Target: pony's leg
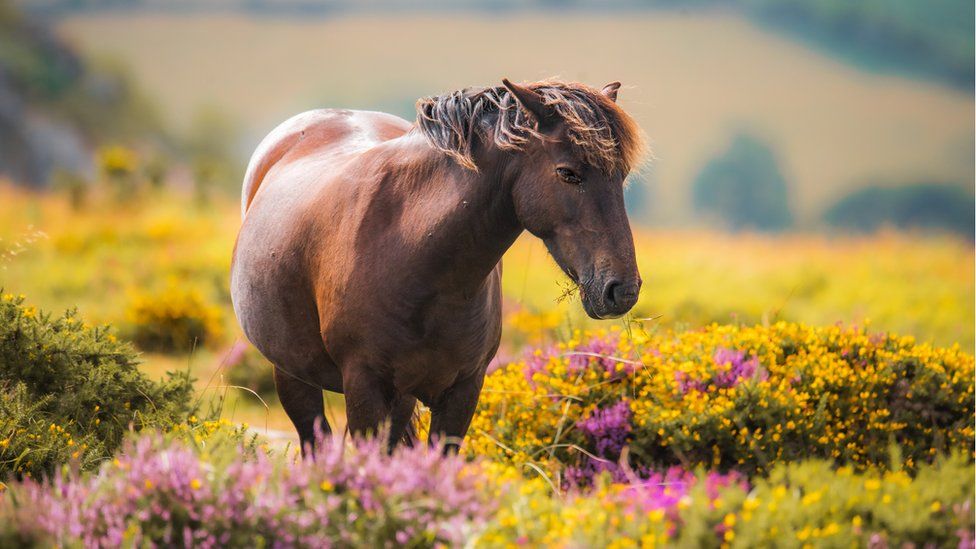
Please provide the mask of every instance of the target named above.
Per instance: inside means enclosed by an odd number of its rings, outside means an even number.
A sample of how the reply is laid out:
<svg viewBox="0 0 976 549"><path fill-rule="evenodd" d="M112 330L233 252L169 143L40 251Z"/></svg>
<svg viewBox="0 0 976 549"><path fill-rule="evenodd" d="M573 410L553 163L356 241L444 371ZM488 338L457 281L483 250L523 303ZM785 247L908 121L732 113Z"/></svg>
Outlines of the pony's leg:
<svg viewBox="0 0 976 549"><path fill-rule="evenodd" d="M414 424L414 414L416 406L416 398L410 395L398 394L393 403L391 415L391 421L389 439L390 451L399 443L403 443L407 446L412 446L416 440L416 427Z"/></svg>
<svg viewBox="0 0 976 549"><path fill-rule="evenodd" d="M374 376L362 371L351 372L347 375L344 370L343 375L343 392L345 396L347 424L350 433L355 436L375 435L383 422L390 418L393 404L393 394Z"/></svg>
<svg viewBox="0 0 976 549"><path fill-rule="evenodd" d="M314 450L315 442L315 429L317 424L323 435L328 435L331 430L324 413L324 405L322 389L298 379L277 366L274 369L274 377L277 393L282 406L298 432L303 456L308 452L307 447Z"/></svg>
<svg viewBox="0 0 976 549"><path fill-rule="evenodd" d="M459 380L440 397L432 408L430 432L430 442L443 442L445 453L457 452L470 424L475 411L484 378L484 374Z"/></svg>

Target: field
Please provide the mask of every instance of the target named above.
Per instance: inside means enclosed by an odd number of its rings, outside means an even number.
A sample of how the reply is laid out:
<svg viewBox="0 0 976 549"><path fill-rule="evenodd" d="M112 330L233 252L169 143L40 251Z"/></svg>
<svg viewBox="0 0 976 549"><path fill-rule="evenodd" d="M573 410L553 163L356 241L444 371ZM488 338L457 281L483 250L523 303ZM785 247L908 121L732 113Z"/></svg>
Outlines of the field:
<svg viewBox="0 0 976 549"><path fill-rule="evenodd" d="M388 111L411 119L416 98L474 85L499 84L501 77L530 80L555 76L597 85L622 80L621 102L650 136L656 159L646 176L650 183L651 209L641 222L658 226L687 226L691 217L691 183L703 165L727 146L734 132L745 129L758 133L777 153L791 190L791 205L802 228L816 227L826 206L868 183L888 186L919 182L943 182L969 189L973 177L971 120L975 114L969 93L928 81L865 73L726 12L662 11L620 14L501 14L491 17L457 14L340 15L335 17L254 19L238 15L169 15L132 13L73 16L60 21L58 30L87 55L115 57L125 63L176 128L185 128L202 108L217 108L241 126L238 152L245 156L270 129L292 114L311 108L336 106ZM471 44L475 47L448 47L444 44Z"/></svg>
<svg viewBox="0 0 976 549"><path fill-rule="evenodd" d="M598 322L586 318L577 300L562 298L567 282L538 240L525 235L506 256L503 282L507 323L499 360L517 357L524 347L568 339L575 328L697 329L713 322L752 325L786 320L821 325L867 325L873 330L893 331L941 346L960 345L967 353L973 350L974 257L970 244L954 238L888 233L867 237L728 235L706 232L637 230L638 263L645 282L640 301L626 320ZM143 324L162 331L184 316L206 324L197 335L203 341L189 353L190 340L175 342L176 352L160 353L159 344L147 343L144 369L157 376L168 370L190 368L204 390L226 385L225 360L242 341L230 304L227 273L239 219L237 202L222 197L202 206L175 192L149 196L120 208L104 196L77 213L63 196L29 193L7 186L0 188L0 249L3 259L0 284L6 291L25 295L33 305L57 313L75 306L89 322L114 324L126 337L138 332ZM288 430L289 425L278 405L266 410L252 394L230 389L232 418L256 425ZM251 366L270 374L270 368L262 363Z"/></svg>
<svg viewBox="0 0 976 549"><path fill-rule="evenodd" d="M0 347L2 383L38 375L58 398L30 397L30 386L10 384L0 406L0 464L23 477L48 474L64 462L57 491L28 479L8 482L10 499L0 499L0 538L44 545L161 543L253 545L258 539L289 544L509 546L802 545L860 545L926 541L967 546L972 542L973 348L974 257L971 243L947 237L886 233L863 237L731 234L637 230L636 239L644 289L634 313L619 321L587 321L540 242L522 237L505 257L505 329L501 351L487 382L461 458L442 460L418 447L387 456L374 443L322 442L315 462L298 462L290 426L274 396L269 365L243 342L230 307L227 272L240 213L236 201L217 196L207 203L173 191L147 189L120 204L107 192L93 192L79 210L59 193L30 193L8 185L0 187ZM330 421L341 433L344 423L342 396L328 395ZM124 340L132 340L143 352L132 358ZM103 322L115 326L110 333L91 326ZM132 421L144 434L125 433Z"/></svg>
<svg viewBox="0 0 976 549"><path fill-rule="evenodd" d="M654 548L976 547L976 255L972 241L973 103L971 76L971 5L955 0L919 5L908 0L852 7L841 0L640 2L432 2L328 3L314 15L305 1L0 2L0 547L165 547ZM385 424L361 437L347 433L344 395L323 392L331 433L302 448L276 393L273 368L243 336L231 304L228 272L241 218L237 195L246 158L269 129L297 111L326 106L381 110L412 119L417 98L468 86L498 84L504 76L516 81L554 77L596 85L621 80L620 103L646 131L653 153L632 175L625 194L643 286L635 306L621 319L595 322L584 314L578 293L538 239L524 233L504 256L501 339L463 441L431 438L432 410L415 408L416 444L390 447ZM404 297L382 288L369 297L395 315ZM603 190L586 180L583 199Z"/></svg>
<svg viewBox="0 0 976 549"><path fill-rule="evenodd" d="M25 479L9 481L0 505L0 538L44 545L253 544L260 540L289 544L539 546L844 546L927 541L972 546L972 509L974 256L971 243L947 237L886 233L862 237L730 235L706 232L637 230L636 239L644 289L635 311L620 321L586 321L540 242L522 237L504 259L505 333L460 459L442 459L418 447L388 456L373 442L321 442L316 461L297 462L291 428L273 394L269 365L243 343L230 306L227 273L239 216L237 202L217 196L206 202L174 191L145 189L121 204L107 192L92 192L79 210L61 193L30 193L8 185L0 187L0 381L0 465ZM330 422L341 432L344 422L341 395L327 395ZM29 480L59 470L57 490ZM31 396L38 386L57 396Z"/></svg>

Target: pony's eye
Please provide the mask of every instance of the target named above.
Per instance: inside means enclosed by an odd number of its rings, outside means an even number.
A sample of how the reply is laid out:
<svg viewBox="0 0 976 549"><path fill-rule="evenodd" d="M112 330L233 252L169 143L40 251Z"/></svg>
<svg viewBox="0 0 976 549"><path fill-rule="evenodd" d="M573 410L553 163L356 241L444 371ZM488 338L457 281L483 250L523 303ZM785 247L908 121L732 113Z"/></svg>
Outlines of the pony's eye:
<svg viewBox="0 0 976 549"><path fill-rule="evenodd" d="M581 178L572 170L568 168L563 167L559 167L555 169L557 174L564 182L572 184L577 185L581 183Z"/></svg>

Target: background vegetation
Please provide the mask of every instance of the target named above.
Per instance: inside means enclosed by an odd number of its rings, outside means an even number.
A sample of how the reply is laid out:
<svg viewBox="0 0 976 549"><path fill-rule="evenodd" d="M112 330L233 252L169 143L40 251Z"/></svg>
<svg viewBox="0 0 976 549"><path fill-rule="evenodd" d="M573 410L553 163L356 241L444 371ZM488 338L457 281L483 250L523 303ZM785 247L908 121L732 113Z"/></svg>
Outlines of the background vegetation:
<svg viewBox="0 0 976 549"><path fill-rule="evenodd" d="M43 0L0 2L0 239L0 546L280 545L649 547L973 545L974 330L972 4L803 0L605 2L554 2L370 3L331 2ZM504 335L461 457L444 459L420 446L390 454L373 441L320 440L314 462L299 460L293 430L275 398L270 366L242 337L232 317L228 287L230 253L240 221L237 194L245 158L270 127L305 107L337 106L385 110L410 118L416 97L508 77L527 80L555 75L589 83L624 80L621 102L649 132L657 159L634 176L627 192L644 290L627 318L599 323L585 317L540 242L525 236L505 255ZM327 415L337 434L345 428L341 396L326 392Z"/></svg>
<svg viewBox="0 0 976 549"><path fill-rule="evenodd" d="M824 213L868 185L894 189L930 181L972 196L971 86L945 85L931 41L971 45L971 18L959 15L972 7L963 2L848 4L807 0L783 3L622 3L594 17L588 4L561 5L559 12L532 3L492 4L500 9L489 18L475 1L445 12L440 4L404 4L396 17L385 13L382 1L367 9L338 2L299 20L286 15L314 7L300 3L223 2L139 3L122 10L110 3L51 3L65 8L45 11L56 32L48 34L59 49L82 61L88 75L99 66L127 67L129 85L94 83L80 87L87 94L103 98L105 90L129 89L128 96L151 97L156 109L127 109L123 93L101 108L84 108L99 133L77 131L70 150L88 150L121 142L155 160L155 169L185 188L195 188L202 199L222 189L235 194L247 156L270 128L295 112L324 105L389 111L410 119L416 98L470 85L498 83L500 76L531 80L555 75L587 82L624 81L621 103L636 116L651 138L656 160L637 177L628 198L636 222L652 226L685 227L714 223L715 215L695 207L694 182L708 164L728 151L741 133L757 137L776 160L795 230L829 229ZM642 62L634 64L608 53L604 36L620 37L619 51L641 52ZM143 129L166 125L139 139L115 125L135 117ZM94 170L72 170L55 180L69 186L94 177ZM49 108L34 98L20 100L28 112L50 120ZM441 45L466 40L492 46L446 51ZM30 143L48 143L41 158L66 148L35 137ZM876 56L850 44L864 38ZM765 225L763 219L748 219L745 226ZM884 224L903 226L897 217L884 219ZM431 59L451 70L434 70ZM374 71L385 64L396 69Z"/></svg>

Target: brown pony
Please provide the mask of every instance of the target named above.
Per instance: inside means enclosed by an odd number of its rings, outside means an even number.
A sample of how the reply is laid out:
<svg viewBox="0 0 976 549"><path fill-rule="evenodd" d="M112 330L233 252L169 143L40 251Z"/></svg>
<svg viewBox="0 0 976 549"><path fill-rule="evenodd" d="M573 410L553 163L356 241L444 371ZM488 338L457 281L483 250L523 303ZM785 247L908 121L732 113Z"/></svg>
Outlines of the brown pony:
<svg viewBox="0 0 976 549"><path fill-rule="evenodd" d="M231 286L235 311L246 336L272 362L279 399L298 432L303 447L313 442L316 423L328 432L321 389L345 393L349 430L359 435L389 420L391 441L412 440L411 420L418 399L432 409L431 433L455 448L463 439L475 409L488 363L498 348L501 331L501 257L524 229L542 239L559 266L579 286L584 310L593 318L618 318L635 304L641 284L623 198L623 181L637 160L643 143L634 120L615 104L619 82L598 90L576 83L545 82L517 86L504 79L504 86L465 90L419 100L417 124L383 113L327 109L303 113L285 122L264 139L251 159L243 185L243 222L234 251Z"/></svg>

